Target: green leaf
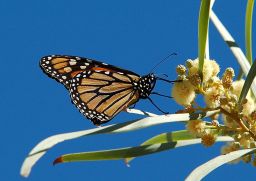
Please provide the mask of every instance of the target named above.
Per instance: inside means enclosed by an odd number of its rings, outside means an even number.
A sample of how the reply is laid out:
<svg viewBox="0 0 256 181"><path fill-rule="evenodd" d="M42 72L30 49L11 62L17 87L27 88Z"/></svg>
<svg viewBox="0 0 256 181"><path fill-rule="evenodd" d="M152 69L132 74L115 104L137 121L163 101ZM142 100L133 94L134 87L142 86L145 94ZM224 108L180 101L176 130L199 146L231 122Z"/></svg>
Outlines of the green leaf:
<svg viewBox="0 0 256 181"><path fill-rule="evenodd" d="M38 143L31 151L24 161L21 168L20 174L25 177L28 177L34 164L50 149L57 144L61 142L78 138L85 136L93 135L97 134L116 133L121 133L146 128L152 126L168 123L177 122L181 122L196 119L200 119L204 117L208 117L215 114L219 112L219 110L213 110L215 111L202 112L190 114L186 113L180 114L174 114L164 115L149 117L137 120L125 122L123 123L110 125L96 128L74 132L55 135L47 138Z"/></svg>
<svg viewBox="0 0 256 181"><path fill-rule="evenodd" d="M254 0L248 0L247 3L246 13L245 24L245 38L246 52L246 56L248 60L250 63L251 65L252 63L252 19L254 3Z"/></svg>
<svg viewBox="0 0 256 181"><path fill-rule="evenodd" d="M69 162L86 161L110 160L115 160L133 157L137 157L164 151L184 146L187 146L195 144L201 143L201 139L195 138L197 139L195 139L176 141L165 142L165 139L163 143L160 141L159 143L134 147L123 148L108 150L89 152L75 153L64 155L61 156L54 161L54 164L61 163ZM218 136L217 141L232 141L234 140L230 137L225 136L223 137L219 137Z"/></svg>
<svg viewBox="0 0 256 181"><path fill-rule="evenodd" d="M88 152L76 153L64 155L58 158L54 161L54 164L59 163L69 162L86 161L108 160L114 160L123 159L129 157L136 157L145 155L158 152L163 151L174 148L177 143L175 142L168 142L170 143L157 144L140 146L136 147L132 147L116 149L99 151L92 152Z"/></svg>
<svg viewBox="0 0 256 181"><path fill-rule="evenodd" d="M248 92L254 79L256 75L256 62L255 60L249 71L248 76L247 76L243 87L239 98L238 104L240 107L242 103L244 99L245 99Z"/></svg>
<svg viewBox="0 0 256 181"><path fill-rule="evenodd" d="M163 133L155 136L149 139L140 145L146 145L160 143L164 143L183 140L195 139L196 138L192 135L186 130L179 130L181 131L176 131L167 133Z"/></svg>
<svg viewBox="0 0 256 181"><path fill-rule="evenodd" d="M142 142L141 146L146 145L161 143L173 142L177 141L186 140L195 139L195 137L190 134L187 130L183 130L179 131L176 131L168 133L163 133L155 136L147 140L143 143ZM127 163L134 159L134 157L132 158L126 158L125 161Z"/></svg>
<svg viewBox="0 0 256 181"><path fill-rule="evenodd" d="M253 12L254 0L248 0L247 3L246 13L245 20L245 43L246 57L250 64L252 64L252 18ZM243 72L241 67L237 76L237 80L238 80L242 79L243 75Z"/></svg>
<svg viewBox="0 0 256 181"><path fill-rule="evenodd" d="M204 63L205 55L206 44L208 31L209 21L209 16L210 10L211 0L201 0L201 4L200 8L198 24L198 48L199 66L199 74L202 79L203 77L203 67Z"/></svg>
<svg viewBox="0 0 256 181"><path fill-rule="evenodd" d="M197 138L192 135L186 130L179 130L181 131L176 131L167 133L163 133L153 137L147 140L141 144L141 146L146 145L160 143L164 143L177 141L188 140L194 139ZM226 136L226 135L230 136L233 134L229 132L221 132L216 129L212 129L211 132L219 136ZM134 159L135 158L127 158L125 159L126 163L127 163Z"/></svg>
<svg viewBox="0 0 256 181"><path fill-rule="evenodd" d="M202 179L211 172L215 169L219 167L224 164L242 157L246 155L256 151L256 148L252 148L254 149L247 149L230 152L230 153L216 157L213 159L200 166L193 170L190 174L186 179L186 181L189 181L194 180L198 181Z"/></svg>

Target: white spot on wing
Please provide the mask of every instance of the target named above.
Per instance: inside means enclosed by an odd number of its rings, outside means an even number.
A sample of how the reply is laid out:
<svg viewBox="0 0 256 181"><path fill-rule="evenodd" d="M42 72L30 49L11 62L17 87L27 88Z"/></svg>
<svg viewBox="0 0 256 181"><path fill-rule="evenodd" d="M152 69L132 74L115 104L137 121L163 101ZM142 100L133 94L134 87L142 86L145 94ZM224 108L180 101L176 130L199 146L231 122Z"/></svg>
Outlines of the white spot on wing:
<svg viewBox="0 0 256 181"><path fill-rule="evenodd" d="M72 65L76 65L77 62L75 61L70 61L69 64Z"/></svg>
<svg viewBox="0 0 256 181"><path fill-rule="evenodd" d="M86 66L80 66L81 69L86 69Z"/></svg>

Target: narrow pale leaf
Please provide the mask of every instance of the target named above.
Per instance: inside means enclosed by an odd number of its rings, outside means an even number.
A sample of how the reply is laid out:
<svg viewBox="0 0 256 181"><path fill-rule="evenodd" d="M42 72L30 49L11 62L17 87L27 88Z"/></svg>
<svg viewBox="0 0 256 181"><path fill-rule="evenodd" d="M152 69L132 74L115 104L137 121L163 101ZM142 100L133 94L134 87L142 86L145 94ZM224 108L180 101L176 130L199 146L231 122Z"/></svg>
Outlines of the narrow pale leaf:
<svg viewBox="0 0 256 181"><path fill-rule="evenodd" d="M152 113L140 110L136 109L133 109L127 108L125 111L129 113L142 115L147 116L154 117L155 116L159 116L156 114Z"/></svg>
<svg viewBox="0 0 256 181"><path fill-rule="evenodd" d="M210 18L213 23L226 43L227 44L234 55L236 59L240 65L245 75L247 76L249 72L251 66L246 57L238 45L225 27L221 22L214 12L213 13L213 9L210 14ZM254 95L256 98L256 80L254 80L251 87Z"/></svg>
<svg viewBox="0 0 256 181"><path fill-rule="evenodd" d="M213 111L203 112L190 114L186 113L182 114L173 114L156 116L152 117L148 117L143 119L125 122L123 123L110 125L92 129L74 132L55 135L47 138L43 140L34 147L29 154L23 163L20 172L22 176L27 177L30 173L33 166L48 150L57 144L65 141L78 138L83 136L87 136L96 134L111 133L120 133L125 132L132 131L148 127L166 123L179 122L187 121L188 120L199 119L204 117L208 117L215 114L219 112L219 110L215 110Z"/></svg>
<svg viewBox="0 0 256 181"><path fill-rule="evenodd" d="M198 181L202 179L211 172L215 169L219 167L224 164L237 159L245 155L256 151L256 148L252 148L254 149L247 149L236 151L223 155L216 157L213 159L200 166L193 170L190 174L186 179L186 181Z"/></svg>

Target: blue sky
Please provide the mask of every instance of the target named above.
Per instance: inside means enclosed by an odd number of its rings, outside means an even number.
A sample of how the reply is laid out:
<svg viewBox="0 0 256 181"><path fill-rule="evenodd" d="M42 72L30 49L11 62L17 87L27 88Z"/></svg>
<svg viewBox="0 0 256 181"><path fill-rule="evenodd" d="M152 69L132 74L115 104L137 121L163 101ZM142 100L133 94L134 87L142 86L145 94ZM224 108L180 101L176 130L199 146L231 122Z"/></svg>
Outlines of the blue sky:
<svg viewBox="0 0 256 181"><path fill-rule="evenodd" d="M1 135L1 149L0 180L11 181L25 180L19 175L20 167L25 157L35 144L47 137L55 134L75 131L94 127L90 122L84 118L70 102L68 93L63 86L46 76L37 65L41 57L50 54L64 54L81 56L96 59L131 70L141 75L148 74L152 67L164 57L174 52L179 54L157 68L156 73L167 73L171 79L175 79L175 65L184 63L187 58L197 58L197 21L200 1L139 0L121 1L116 0L100 1L77 0L73 1L63 0L46 0L42 1L34 0L20 1L16 0L1 0L0 7L1 71L2 76L0 105L2 126ZM178 149L138 158L131 163L131 167L127 168L122 161L108 161L61 164L53 167L51 162L58 156L65 153L135 146L154 135L184 128L184 125L176 124L168 124L128 133L112 135L101 135L82 138L60 144L48 152L38 163L27 180L32 181L59 180L63 181L76 180L131 180L135 179L146 180L182 180L196 167L219 154L221 143L207 149L200 145ZM216 13L232 34L240 46L244 48L244 14L246 5L245 1L233 1L230 7L230 1L216 1L214 8ZM228 66L232 66L238 71L238 66L233 56L214 27L210 23L210 56L220 63L222 71ZM223 180L232 176L232 180L248 180L255 177L255 169L250 164L225 165L209 175L206 180ZM173 112L181 108L171 100L152 96L156 103L166 111ZM138 118L140 116L122 113L111 122L118 123ZM142 100L138 103L136 108L153 112L160 113L147 101ZM158 83L155 89L165 94L170 94L170 85L163 83Z"/></svg>

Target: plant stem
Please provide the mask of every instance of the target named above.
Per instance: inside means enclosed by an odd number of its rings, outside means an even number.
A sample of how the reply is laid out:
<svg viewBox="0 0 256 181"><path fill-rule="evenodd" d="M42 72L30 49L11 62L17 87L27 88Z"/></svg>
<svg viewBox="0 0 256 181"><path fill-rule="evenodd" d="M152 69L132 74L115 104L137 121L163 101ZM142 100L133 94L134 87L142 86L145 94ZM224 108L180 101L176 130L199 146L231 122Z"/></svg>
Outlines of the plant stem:
<svg viewBox="0 0 256 181"><path fill-rule="evenodd" d="M249 133L254 140L256 141L256 135L255 137L254 132L253 134L249 128L247 128L247 126L243 123L242 119L239 118L230 113L224 109L220 107L220 111L224 114L228 116L237 122L242 129L247 132L249 132Z"/></svg>

